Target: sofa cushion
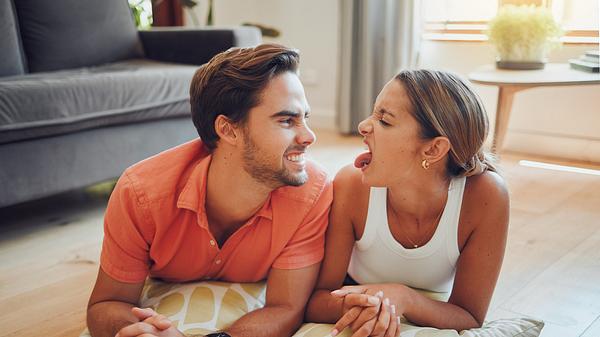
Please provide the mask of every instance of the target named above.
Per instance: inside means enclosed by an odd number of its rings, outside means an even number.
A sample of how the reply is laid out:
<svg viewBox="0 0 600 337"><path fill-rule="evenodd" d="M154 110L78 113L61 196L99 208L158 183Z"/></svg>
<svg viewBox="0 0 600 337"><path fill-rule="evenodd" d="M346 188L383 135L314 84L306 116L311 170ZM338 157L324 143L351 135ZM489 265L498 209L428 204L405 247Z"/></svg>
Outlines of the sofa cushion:
<svg viewBox="0 0 600 337"><path fill-rule="evenodd" d="M23 74L24 70L23 57L19 37L18 27L12 2L12 0L0 0L0 48L2 55L0 58L0 76L5 76Z"/></svg>
<svg viewBox="0 0 600 337"><path fill-rule="evenodd" d="M130 60L104 66L0 78L0 144L34 138L63 134L96 127L150 120L168 117L188 115L190 111L189 102L189 85L197 67L171 64L145 60Z"/></svg>
<svg viewBox="0 0 600 337"><path fill-rule="evenodd" d="M42 0L17 0L15 4L21 32L21 37L28 63L29 71L38 72L98 65L121 60L142 56L141 45L127 0L54 0L50 1Z"/></svg>

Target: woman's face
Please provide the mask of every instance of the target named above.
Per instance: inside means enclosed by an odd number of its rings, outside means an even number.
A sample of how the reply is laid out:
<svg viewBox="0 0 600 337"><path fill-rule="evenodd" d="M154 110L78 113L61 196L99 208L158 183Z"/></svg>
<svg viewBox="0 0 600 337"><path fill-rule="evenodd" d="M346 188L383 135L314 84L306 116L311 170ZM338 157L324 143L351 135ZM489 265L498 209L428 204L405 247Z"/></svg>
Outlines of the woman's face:
<svg viewBox="0 0 600 337"><path fill-rule="evenodd" d="M393 79L387 83L378 96L374 106L373 114L359 124L358 129L368 147L369 151L358 156L355 162L356 167L361 168L363 175L363 183L372 186L382 187L416 179L423 169L421 165L422 158L420 154L425 143L420 136L420 126L410 112L411 104L406 92L400 81Z"/></svg>

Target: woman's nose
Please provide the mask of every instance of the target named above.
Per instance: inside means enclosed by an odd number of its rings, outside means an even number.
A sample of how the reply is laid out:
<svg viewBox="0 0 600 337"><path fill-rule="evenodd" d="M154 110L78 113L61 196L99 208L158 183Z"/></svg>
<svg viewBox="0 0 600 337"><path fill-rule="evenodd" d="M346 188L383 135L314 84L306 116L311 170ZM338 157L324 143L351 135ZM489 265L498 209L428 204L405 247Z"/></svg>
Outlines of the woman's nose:
<svg viewBox="0 0 600 337"><path fill-rule="evenodd" d="M371 132L372 130L372 126L370 122L370 118L366 118L368 119L365 119L358 124L358 129L359 133L363 136L365 136Z"/></svg>

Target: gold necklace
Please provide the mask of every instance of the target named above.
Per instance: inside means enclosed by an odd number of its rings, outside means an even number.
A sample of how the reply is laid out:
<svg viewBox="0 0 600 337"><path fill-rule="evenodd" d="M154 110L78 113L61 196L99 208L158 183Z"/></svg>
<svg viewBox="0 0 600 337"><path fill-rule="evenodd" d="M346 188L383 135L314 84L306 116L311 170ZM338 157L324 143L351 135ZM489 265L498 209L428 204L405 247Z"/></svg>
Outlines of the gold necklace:
<svg viewBox="0 0 600 337"><path fill-rule="evenodd" d="M447 202L448 194L447 194L441 210L436 218L432 224L431 229L429 229L429 230L424 237L425 241L428 238L434 228L435 230L439 224L439 222L443 213L445 209L445 206ZM412 240L404 229L403 226L399 225L399 227L404 235L404 236L414 248L418 248L419 244L416 243ZM390 207L395 216L397 221L398 221L398 216L394 208L390 202Z"/></svg>

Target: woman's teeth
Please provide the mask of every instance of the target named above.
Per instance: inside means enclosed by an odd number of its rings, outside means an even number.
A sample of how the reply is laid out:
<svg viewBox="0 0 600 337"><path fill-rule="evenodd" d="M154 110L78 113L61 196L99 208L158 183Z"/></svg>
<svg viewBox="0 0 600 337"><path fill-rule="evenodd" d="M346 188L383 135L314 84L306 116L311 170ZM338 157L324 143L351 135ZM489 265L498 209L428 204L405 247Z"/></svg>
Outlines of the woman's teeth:
<svg viewBox="0 0 600 337"><path fill-rule="evenodd" d="M286 156L286 159L293 162L299 162L304 161L304 154L299 154L295 155L290 155Z"/></svg>

